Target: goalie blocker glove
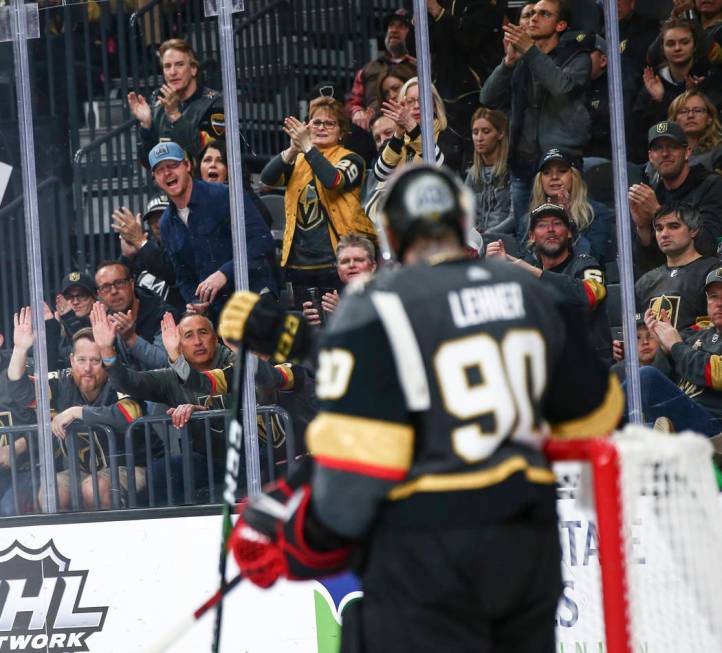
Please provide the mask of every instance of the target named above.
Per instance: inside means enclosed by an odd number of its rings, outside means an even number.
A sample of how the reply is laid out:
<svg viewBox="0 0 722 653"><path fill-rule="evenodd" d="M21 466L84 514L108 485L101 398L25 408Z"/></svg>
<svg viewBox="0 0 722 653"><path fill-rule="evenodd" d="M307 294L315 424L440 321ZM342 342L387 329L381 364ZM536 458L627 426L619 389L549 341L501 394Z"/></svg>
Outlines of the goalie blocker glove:
<svg viewBox="0 0 722 653"><path fill-rule="evenodd" d="M311 338L309 326L301 314L284 311L272 295L268 294L262 296L248 291L238 291L231 296L220 314L218 332L221 337L232 342L245 344L251 351L269 356L273 362L284 362L288 360L299 360L307 354L311 347Z"/></svg>
<svg viewBox="0 0 722 653"><path fill-rule="evenodd" d="M315 579L341 572L346 569L352 548L348 540L342 538L326 528L314 517L310 507L311 494L310 483L312 464L310 459L305 459L300 468L288 478L269 485L263 494L249 499L248 503L239 507L239 517L230 537L228 547L233 553L243 575L260 587L266 588L272 585L281 577L297 580Z"/></svg>

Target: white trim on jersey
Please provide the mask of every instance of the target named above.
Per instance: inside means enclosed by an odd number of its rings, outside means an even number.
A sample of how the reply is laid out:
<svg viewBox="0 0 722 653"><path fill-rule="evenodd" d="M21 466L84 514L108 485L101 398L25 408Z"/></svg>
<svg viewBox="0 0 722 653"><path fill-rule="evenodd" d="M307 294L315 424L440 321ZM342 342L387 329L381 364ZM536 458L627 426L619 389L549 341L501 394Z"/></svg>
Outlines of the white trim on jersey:
<svg viewBox="0 0 722 653"><path fill-rule="evenodd" d="M406 399L406 404L409 411L421 411L430 409L430 393L426 374L420 349L407 314L399 297L395 293L378 291L373 291L370 295L370 299L379 315L387 335L393 353L399 380Z"/></svg>

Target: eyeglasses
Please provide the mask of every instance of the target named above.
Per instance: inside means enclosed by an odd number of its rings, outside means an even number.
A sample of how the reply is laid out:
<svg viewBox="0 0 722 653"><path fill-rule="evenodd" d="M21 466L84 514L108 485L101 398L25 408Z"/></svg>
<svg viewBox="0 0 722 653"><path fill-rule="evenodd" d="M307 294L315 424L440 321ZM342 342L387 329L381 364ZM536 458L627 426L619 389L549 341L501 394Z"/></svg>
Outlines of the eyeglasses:
<svg viewBox="0 0 722 653"><path fill-rule="evenodd" d="M530 18L537 16L546 19L559 16L547 10L532 10L528 12L527 16Z"/></svg>
<svg viewBox="0 0 722 653"><path fill-rule="evenodd" d="M695 107L690 109L684 108L678 110L678 115L687 115L692 114L697 115L706 114L708 111L706 107Z"/></svg>
<svg viewBox="0 0 722 653"><path fill-rule="evenodd" d="M79 301L83 301L88 299L92 297L92 295L87 293L70 293L63 295L65 299L70 302Z"/></svg>
<svg viewBox="0 0 722 653"><path fill-rule="evenodd" d="M97 288L99 294L104 295L110 293L112 289L118 290L118 291L125 287L131 280L128 278L115 280L114 282L103 284Z"/></svg>
<svg viewBox="0 0 722 653"><path fill-rule="evenodd" d="M333 120L327 120L315 119L310 122L311 125L316 128L321 128L330 129L334 128L338 125L337 121Z"/></svg>

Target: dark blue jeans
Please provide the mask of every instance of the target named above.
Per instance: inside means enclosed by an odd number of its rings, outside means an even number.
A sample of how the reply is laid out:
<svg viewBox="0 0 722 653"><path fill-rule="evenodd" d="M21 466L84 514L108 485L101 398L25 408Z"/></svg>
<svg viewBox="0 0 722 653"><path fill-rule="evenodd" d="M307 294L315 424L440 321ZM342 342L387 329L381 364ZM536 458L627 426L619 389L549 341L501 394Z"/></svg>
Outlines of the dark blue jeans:
<svg viewBox="0 0 722 653"><path fill-rule="evenodd" d="M643 366L640 370L642 405L645 421L653 422L658 418L663 416L669 418L672 422L676 431L691 430L709 437L714 436L722 432L722 423L705 408L690 398L673 382L657 369L651 366ZM626 380L624 386L626 390Z"/></svg>

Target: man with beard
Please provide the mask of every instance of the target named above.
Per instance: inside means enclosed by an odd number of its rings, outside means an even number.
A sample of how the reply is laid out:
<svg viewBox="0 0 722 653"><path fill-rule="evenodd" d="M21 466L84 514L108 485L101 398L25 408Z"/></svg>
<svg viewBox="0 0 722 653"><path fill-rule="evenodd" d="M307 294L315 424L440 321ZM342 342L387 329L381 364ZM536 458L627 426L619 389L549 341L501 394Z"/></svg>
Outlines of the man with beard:
<svg viewBox="0 0 722 653"><path fill-rule="evenodd" d="M380 102L378 85L378 81L388 69L392 65L405 70L408 78L416 76L416 60L408 53L406 42L411 26L411 16L405 9L401 8L385 16L383 23L385 34L384 44L386 49L375 59L369 62L356 73L351 91L345 103L345 108L353 123L368 131L371 119L379 109Z"/></svg>
<svg viewBox="0 0 722 653"><path fill-rule="evenodd" d="M99 264L95 278L99 300L106 306L117 329L116 346L117 354L122 362L137 369L153 369L163 366L166 360L166 353L162 343L161 322L164 313L176 311L155 293L140 287L136 287L132 273L126 265L118 261L107 261Z"/></svg>
<svg viewBox="0 0 722 653"><path fill-rule="evenodd" d="M722 235L722 177L708 171L701 165L689 166L688 160L691 154L684 131L678 124L670 121L663 121L650 128L648 132L649 162L659 176L659 181L653 186L643 183L631 185L628 193L631 215L636 227L637 239L636 264L642 272L664 263L664 256L660 251L654 238L652 220L657 211L664 205L675 203L685 203L694 207L700 214L700 227L695 239L695 248L702 256L714 256L718 250L718 242Z"/></svg>
<svg viewBox="0 0 722 653"><path fill-rule="evenodd" d="M76 432L74 436L79 468L78 472L82 502L86 509L94 509L96 498L101 509L111 509L112 476L109 467L111 453L115 453L124 461L124 435L127 425L142 414L140 403L118 393L109 382L104 368L99 345L95 343L91 329L85 327L73 336L73 350L70 357L70 368L49 374L52 416L51 431L60 441L61 450L67 455L67 429L72 422L80 419L88 428L83 432ZM14 349L6 372L8 393L14 403L25 408L35 403L35 388L26 368L28 352L34 341L30 307L25 307L14 315ZM71 472L67 469L57 474L58 505L61 511L71 508ZM134 445L136 491L142 491L145 486L145 468L146 452L144 440L138 440ZM108 425L113 429L115 437L115 452L108 445L103 431L93 431L94 424ZM128 487L128 470L121 465L118 469L122 504ZM94 466L97 470L98 496L95 495L91 470ZM95 459L90 456L90 438L95 442ZM158 441L154 437L150 443L153 450L157 447Z"/></svg>
<svg viewBox="0 0 722 653"><path fill-rule="evenodd" d="M573 253L572 223L563 207L547 203L536 208L530 215L530 241L533 247L533 258L529 261L507 255L502 240L488 244L485 257L504 258L525 269L543 282L553 286L567 304L577 306L585 312L589 329L589 338L598 355L608 366L612 364L611 336L606 307L606 290L603 271L597 261L589 255Z"/></svg>

